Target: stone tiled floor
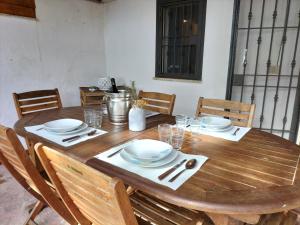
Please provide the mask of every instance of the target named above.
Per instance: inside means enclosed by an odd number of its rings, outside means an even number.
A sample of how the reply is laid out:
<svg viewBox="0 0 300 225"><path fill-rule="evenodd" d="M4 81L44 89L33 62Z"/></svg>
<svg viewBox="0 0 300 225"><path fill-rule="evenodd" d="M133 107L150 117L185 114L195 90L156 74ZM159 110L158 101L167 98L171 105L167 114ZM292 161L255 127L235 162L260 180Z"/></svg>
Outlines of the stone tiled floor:
<svg viewBox="0 0 300 225"><path fill-rule="evenodd" d="M25 220L28 215L28 210L35 202L35 198L33 197L27 192L15 181L4 167L0 165L0 225L23 225ZM63 219L52 210L48 207L42 211L34 221L39 225L69 225Z"/></svg>

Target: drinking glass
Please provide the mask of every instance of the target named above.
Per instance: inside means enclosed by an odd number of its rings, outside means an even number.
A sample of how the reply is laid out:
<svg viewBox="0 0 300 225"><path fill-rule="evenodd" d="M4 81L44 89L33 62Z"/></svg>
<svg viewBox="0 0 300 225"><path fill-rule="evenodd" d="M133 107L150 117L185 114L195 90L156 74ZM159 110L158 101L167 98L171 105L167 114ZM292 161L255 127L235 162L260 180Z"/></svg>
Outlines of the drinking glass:
<svg viewBox="0 0 300 225"><path fill-rule="evenodd" d="M168 143L172 142L171 141L171 130L172 126L169 124L159 124L158 126L159 140Z"/></svg>
<svg viewBox="0 0 300 225"><path fill-rule="evenodd" d="M201 121L200 117L195 117L191 119L190 122L190 130L191 132L195 132L199 131L199 130L201 127Z"/></svg>
<svg viewBox="0 0 300 225"><path fill-rule="evenodd" d="M176 120L176 124L177 126L185 128L187 125L188 121L188 117L184 115L177 115L175 116Z"/></svg>
<svg viewBox="0 0 300 225"><path fill-rule="evenodd" d="M173 126L171 129L171 145L172 145L174 149L179 150L181 149L184 139L185 129L181 127L177 126Z"/></svg>
<svg viewBox="0 0 300 225"><path fill-rule="evenodd" d="M86 124L90 127L99 128L101 128L102 124L102 110L97 108L84 108L84 120Z"/></svg>

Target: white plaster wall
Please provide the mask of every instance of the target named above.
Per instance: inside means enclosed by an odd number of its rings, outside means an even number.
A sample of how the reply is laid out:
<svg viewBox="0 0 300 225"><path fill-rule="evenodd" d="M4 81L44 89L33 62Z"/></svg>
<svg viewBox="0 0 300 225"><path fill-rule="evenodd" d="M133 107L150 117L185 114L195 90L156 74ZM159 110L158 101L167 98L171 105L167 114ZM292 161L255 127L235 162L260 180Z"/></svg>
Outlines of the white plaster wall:
<svg viewBox="0 0 300 225"><path fill-rule="evenodd" d="M57 87L61 94L63 106L79 105L79 92L78 87L81 85L95 85L98 77L106 74L104 47L104 42L103 27L104 29L103 5L95 2L80 0L36 0L37 21L13 16L0 15L0 123L8 126L12 126L17 118L11 93L16 92L20 92L39 89L53 88Z"/></svg>
<svg viewBox="0 0 300 225"><path fill-rule="evenodd" d="M185 113L191 115L195 113L198 97L201 96L212 98L225 98L230 45L233 8L233 0L207 0L207 9L205 39L202 82L198 83L188 83L169 81L163 81L153 80L155 73L155 50L156 28L156 0L116 0L109 3L105 4L105 41L107 74L110 76L123 77L128 85L130 80L136 80L138 88L147 91L159 91L169 93L175 93L177 96L174 113Z"/></svg>

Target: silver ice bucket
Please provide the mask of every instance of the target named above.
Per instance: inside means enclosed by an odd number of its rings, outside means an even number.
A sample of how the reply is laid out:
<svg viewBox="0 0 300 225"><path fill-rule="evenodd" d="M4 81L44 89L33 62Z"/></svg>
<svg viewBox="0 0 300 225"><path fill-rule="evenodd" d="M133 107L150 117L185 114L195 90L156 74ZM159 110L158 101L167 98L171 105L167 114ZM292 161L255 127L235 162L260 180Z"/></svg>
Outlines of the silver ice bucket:
<svg viewBox="0 0 300 225"><path fill-rule="evenodd" d="M127 123L128 121L128 114L131 107L132 101L132 96L130 91L128 90L119 90L119 93L116 93L106 92L105 95L106 102L109 119L112 124L118 125L122 125Z"/></svg>

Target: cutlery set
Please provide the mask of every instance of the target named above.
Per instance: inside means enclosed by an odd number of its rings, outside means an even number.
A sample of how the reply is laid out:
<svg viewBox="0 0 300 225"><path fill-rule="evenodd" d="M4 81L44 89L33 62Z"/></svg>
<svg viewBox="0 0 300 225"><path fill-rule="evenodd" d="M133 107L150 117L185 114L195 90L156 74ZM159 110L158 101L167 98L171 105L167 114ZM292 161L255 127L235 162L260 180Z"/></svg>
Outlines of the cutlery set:
<svg viewBox="0 0 300 225"><path fill-rule="evenodd" d="M189 160L185 159L183 160L171 168L160 175L158 177L159 180L163 180L164 179L168 176L174 172L179 168L185 163L185 168L179 172L168 181L170 182L174 182L180 175L186 171L186 170L195 168L196 165L198 160L194 159ZM118 150L107 156L107 158L110 158L116 155L122 151L124 149L122 148Z"/></svg>
<svg viewBox="0 0 300 225"><path fill-rule="evenodd" d="M74 136L67 138L63 139L62 142L67 142L69 143L77 140L83 137L88 136L92 136L96 134L97 130L93 130L88 133L83 134Z"/></svg>

